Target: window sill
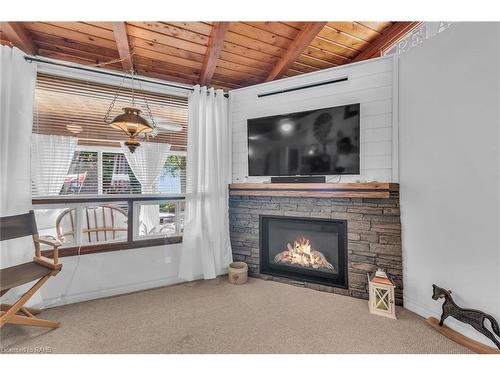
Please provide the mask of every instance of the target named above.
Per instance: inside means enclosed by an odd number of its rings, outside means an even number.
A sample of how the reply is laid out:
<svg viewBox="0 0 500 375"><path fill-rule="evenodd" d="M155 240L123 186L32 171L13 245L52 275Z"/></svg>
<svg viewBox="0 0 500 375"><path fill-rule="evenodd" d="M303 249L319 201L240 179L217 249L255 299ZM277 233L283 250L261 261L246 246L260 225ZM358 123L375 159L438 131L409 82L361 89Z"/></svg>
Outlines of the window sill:
<svg viewBox="0 0 500 375"><path fill-rule="evenodd" d="M81 255L93 254L107 252L126 250L132 249L143 248L166 245L182 243L182 236L176 236L174 237L158 238L132 241L130 242L124 242L108 243L89 245L78 247L79 246L62 248L59 249L59 257L67 257ZM52 258L52 250L42 250L42 255L49 258Z"/></svg>
<svg viewBox="0 0 500 375"><path fill-rule="evenodd" d="M35 205L64 204L89 203L130 201L152 201L175 200L185 200L185 194L108 194L106 195L92 195L88 196L84 195L69 195L59 196L37 197L32 198L32 204Z"/></svg>

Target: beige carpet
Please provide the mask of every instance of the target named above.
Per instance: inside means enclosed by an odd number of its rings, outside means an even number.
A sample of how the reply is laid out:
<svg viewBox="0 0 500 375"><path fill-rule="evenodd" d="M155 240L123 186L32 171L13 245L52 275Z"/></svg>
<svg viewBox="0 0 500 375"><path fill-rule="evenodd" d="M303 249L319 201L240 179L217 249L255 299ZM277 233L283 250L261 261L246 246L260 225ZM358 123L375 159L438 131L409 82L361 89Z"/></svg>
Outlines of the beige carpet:
<svg viewBox="0 0 500 375"><path fill-rule="evenodd" d="M47 347L56 353L467 353L468 350L442 336L426 324L422 318L404 309L399 309L397 321L369 314L366 301L270 281L250 278L248 284L240 286L229 285L224 277L216 280L193 282L115 297L53 308L40 313L40 317L62 321L62 326L55 330L7 325L0 331L2 352L24 348Z"/></svg>

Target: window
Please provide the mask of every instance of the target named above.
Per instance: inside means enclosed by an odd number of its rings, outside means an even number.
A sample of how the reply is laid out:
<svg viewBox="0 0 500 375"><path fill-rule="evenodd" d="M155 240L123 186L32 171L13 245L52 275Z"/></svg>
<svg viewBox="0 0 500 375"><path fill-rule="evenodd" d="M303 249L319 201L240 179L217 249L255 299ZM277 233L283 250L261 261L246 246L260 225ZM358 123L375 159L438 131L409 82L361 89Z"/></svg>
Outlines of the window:
<svg viewBox="0 0 500 375"><path fill-rule="evenodd" d="M125 156L122 152L109 152L98 150L93 151L79 150L77 147L68 170L64 183L59 195L88 195L111 194L141 194L141 185L135 176L129 165ZM174 193L182 193L179 190Z"/></svg>
<svg viewBox="0 0 500 375"><path fill-rule="evenodd" d="M35 205L35 212L38 230L41 236L47 236L59 239L62 243L62 249L77 249L78 253L83 248L91 246L105 248L109 245L118 245L115 249L139 247L143 245L150 246L179 242L183 231L184 219L184 199L173 199L157 197L154 201L149 198L130 198L122 199L121 197L110 201L106 197L99 201L85 202L70 202L72 200L40 203ZM132 232L128 227L132 225Z"/></svg>
<svg viewBox="0 0 500 375"><path fill-rule="evenodd" d="M167 159L160 178L159 190L163 193L173 193L180 192L185 193L186 187L186 156L180 155L170 155Z"/></svg>
<svg viewBox="0 0 500 375"><path fill-rule="evenodd" d="M144 109L144 96L158 125L157 134L140 139L142 148L150 144L166 144L161 157L165 162L155 183L150 182L146 189L141 185L141 171L136 164L122 147L125 135L105 124L103 119L118 87L39 73L36 87L32 147L32 195L40 228L40 233L58 238L63 242L63 247L76 248L119 243L121 248L132 247L141 241L154 240L159 244L162 239L179 237L182 233L184 204L183 199L186 183L187 117L187 98L149 92L136 93L136 104ZM122 88L110 116L114 117L121 112L121 108L128 105L132 94L128 88Z"/></svg>
<svg viewBox="0 0 500 375"><path fill-rule="evenodd" d="M129 165L125 155L121 152L86 151L76 149L62 187L58 195L87 195L110 194L141 194L142 190L140 184ZM186 172L186 157L182 155L172 155L167 158L159 179L158 193L171 194L185 194Z"/></svg>
<svg viewBox="0 0 500 375"><path fill-rule="evenodd" d="M184 201L165 201L160 203L152 201L141 201L135 203L134 211L138 212L139 223L134 226L134 239L138 239L146 237L154 237L156 238L166 236L177 236L182 234L184 222ZM151 216L155 219L151 226L146 226L147 222L141 221L141 218L149 213L152 210L155 214Z"/></svg>
<svg viewBox="0 0 500 375"><path fill-rule="evenodd" d="M142 194L142 188L122 150L121 142L125 140L124 134L106 125L103 118L116 93L117 87L42 74L39 74L37 80L33 134L32 158L34 162L32 169L32 197L63 195ZM139 141L144 144L149 142L170 144L169 156L166 161L157 188L157 193L183 194L185 187L185 158L187 147L187 99L155 93L143 92L158 126L158 133L154 136L148 136ZM114 117L121 112L121 108L129 104L131 91L122 87L110 117ZM136 104L144 109L145 104L141 94L136 94Z"/></svg>
<svg viewBox="0 0 500 375"><path fill-rule="evenodd" d="M102 161L102 184L99 186L104 194L141 194L141 186L131 169L124 154L122 153L117 153L103 152L101 157Z"/></svg>
<svg viewBox="0 0 500 375"><path fill-rule="evenodd" d="M99 193L98 186L98 178L99 174L98 161L98 152L94 151L75 151L67 174L64 179L64 183L59 194L62 195L87 194L91 195Z"/></svg>

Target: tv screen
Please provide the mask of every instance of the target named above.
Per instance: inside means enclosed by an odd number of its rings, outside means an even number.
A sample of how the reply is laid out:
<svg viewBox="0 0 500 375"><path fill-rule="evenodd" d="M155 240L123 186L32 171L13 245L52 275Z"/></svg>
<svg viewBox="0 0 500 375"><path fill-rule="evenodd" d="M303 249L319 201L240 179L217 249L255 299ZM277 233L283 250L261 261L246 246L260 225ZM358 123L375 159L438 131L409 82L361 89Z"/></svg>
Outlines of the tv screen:
<svg viewBox="0 0 500 375"><path fill-rule="evenodd" d="M359 157L360 107L359 103L348 105L253 119L247 120L249 176L323 175L359 174L360 155Z"/></svg>

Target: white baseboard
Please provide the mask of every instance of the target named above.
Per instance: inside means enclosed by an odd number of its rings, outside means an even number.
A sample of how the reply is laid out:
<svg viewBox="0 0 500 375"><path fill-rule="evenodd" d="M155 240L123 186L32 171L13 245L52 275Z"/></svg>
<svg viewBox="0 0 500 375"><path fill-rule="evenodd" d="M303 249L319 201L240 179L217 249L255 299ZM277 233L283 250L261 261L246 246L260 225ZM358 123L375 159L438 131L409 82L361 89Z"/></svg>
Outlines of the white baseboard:
<svg viewBox="0 0 500 375"><path fill-rule="evenodd" d="M81 293L62 296L50 299L45 299L34 307L43 308L47 308L82 302L96 299L109 297L144 290L177 284L186 281L176 277L171 277L167 278L148 281L141 283L126 285L122 285L118 287L85 292Z"/></svg>
<svg viewBox="0 0 500 375"><path fill-rule="evenodd" d="M458 332L471 339L475 340L491 347L496 348L496 346L487 338L470 326L455 319L450 317L445 320L445 324L452 329ZM403 303L405 308L425 318L432 317L430 316L438 318L441 316L441 309L436 310L429 306L420 303L411 299L404 295L403 299Z"/></svg>

